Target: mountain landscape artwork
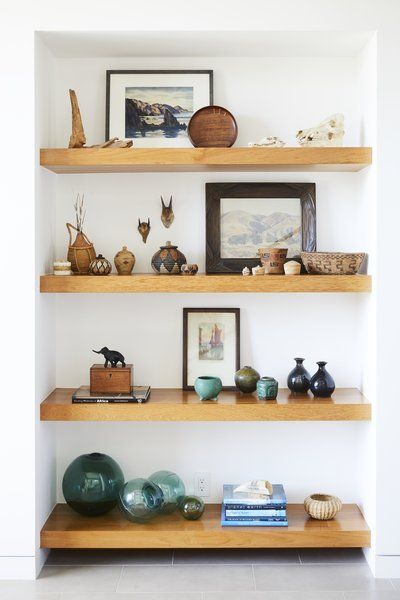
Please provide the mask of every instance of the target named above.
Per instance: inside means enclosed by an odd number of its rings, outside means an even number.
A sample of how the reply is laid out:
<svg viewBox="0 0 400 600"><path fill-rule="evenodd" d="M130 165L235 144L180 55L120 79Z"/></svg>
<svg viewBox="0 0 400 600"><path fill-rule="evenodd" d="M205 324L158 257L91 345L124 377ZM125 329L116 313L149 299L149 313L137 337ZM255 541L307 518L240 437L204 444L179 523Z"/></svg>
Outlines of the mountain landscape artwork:
<svg viewBox="0 0 400 600"><path fill-rule="evenodd" d="M224 360L224 324L207 322L207 323L199 323L199 360Z"/></svg>
<svg viewBox="0 0 400 600"><path fill-rule="evenodd" d="M257 256L258 249L262 247L279 247L288 248L288 257L299 255L302 246L301 209L300 198L221 198L221 258L253 258Z"/></svg>
<svg viewBox="0 0 400 600"><path fill-rule="evenodd" d="M146 137L155 138L168 138L187 137L187 129L188 123L193 113L193 87L125 87L125 138L136 138Z"/></svg>

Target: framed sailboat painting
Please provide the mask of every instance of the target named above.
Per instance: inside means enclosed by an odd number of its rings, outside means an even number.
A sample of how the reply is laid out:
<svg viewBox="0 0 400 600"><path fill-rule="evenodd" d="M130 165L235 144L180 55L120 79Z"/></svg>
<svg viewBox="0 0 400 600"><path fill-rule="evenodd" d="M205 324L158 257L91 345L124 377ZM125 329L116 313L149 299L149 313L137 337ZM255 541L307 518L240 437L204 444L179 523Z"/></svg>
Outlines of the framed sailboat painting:
<svg viewBox="0 0 400 600"><path fill-rule="evenodd" d="M196 378L200 376L216 376L221 379L224 390L232 390L236 389L234 382L234 374L240 367L240 308L183 308L183 390L193 390Z"/></svg>

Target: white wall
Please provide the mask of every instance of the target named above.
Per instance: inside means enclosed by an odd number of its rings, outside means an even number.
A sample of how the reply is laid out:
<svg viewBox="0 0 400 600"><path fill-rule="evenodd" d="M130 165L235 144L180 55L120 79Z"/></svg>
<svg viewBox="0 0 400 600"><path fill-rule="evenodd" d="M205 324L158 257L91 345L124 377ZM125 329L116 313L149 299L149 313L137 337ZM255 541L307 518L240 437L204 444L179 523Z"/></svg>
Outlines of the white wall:
<svg viewBox="0 0 400 600"><path fill-rule="evenodd" d="M34 552L35 540L33 506L26 503L23 490L34 488L33 445L34 441L33 324L34 264L28 257L33 245L33 54L33 31L42 29L73 29L124 30L130 22L138 31L149 28L148 12L140 13L131 1L118 0L110 11L110 2L103 0L88 0L85 4L72 0L66 5L45 0L34 2L18 0L3 7L0 61L3 112L2 133L8 144L1 144L2 164L7 164L1 176L2 198L11 199L3 207L8 226L2 232L2 256L7 257L12 248L12 255L7 264L23 265L23 278L20 268L7 270L7 287L11 294L3 299L2 348L7 350L2 364L7 364L7 376L12 385L10 391L4 386L2 393L15 396L15 381L20 381L20 364L10 362L9 356L15 356L21 350L21 334L24 351L24 393L18 397L18 411L10 401L3 404L0 443L2 454L13 459L3 466L2 482L6 482L7 494L0 495L1 532L0 553L3 557L0 574L22 576L24 557ZM400 414L396 381L392 376L397 367L396 338L398 283L393 274L392 257L400 211L397 199L397 140L395 123L399 104L400 76L398 71L399 39L399 6L395 0L354 0L344 3L328 0L323 3L313 0L283 0L278 4L269 0L249 0L244 11L242 2L229 2L229 14L225 2L217 3L203 0L201 12L189 1L171 0L168 12L154 0L151 27L162 30L240 29L249 31L267 27L271 30L365 29L378 30L378 124L379 138L378 175L379 211L376 225L378 253L377 308L379 314L377 348L379 358L377 376L379 392L376 427L377 440L378 506L379 517L377 531L379 573L393 576L400 574L400 523L395 498L399 497L399 480L396 476L399 449L398 422ZM18 239L23 242L16 247L15 224L18 224ZM18 518L18 531L14 525Z"/></svg>

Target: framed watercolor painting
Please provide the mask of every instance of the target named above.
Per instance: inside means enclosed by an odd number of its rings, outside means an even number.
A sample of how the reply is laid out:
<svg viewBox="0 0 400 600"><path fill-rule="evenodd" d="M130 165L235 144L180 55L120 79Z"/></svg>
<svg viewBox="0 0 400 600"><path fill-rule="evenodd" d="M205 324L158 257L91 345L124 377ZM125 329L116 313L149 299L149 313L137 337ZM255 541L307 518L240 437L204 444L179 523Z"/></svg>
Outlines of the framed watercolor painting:
<svg viewBox="0 0 400 600"><path fill-rule="evenodd" d="M234 374L240 367L240 308L183 308L183 390L193 390L196 377L207 375L220 377L224 390L232 390L236 389L234 382Z"/></svg>
<svg viewBox="0 0 400 600"><path fill-rule="evenodd" d="M106 140L116 137L123 139L132 139L135 147L191 147L187 132L188 123L193 113L202 107L213 104L213 70L178 71L108 70L106 74Z"/></svg>
<svg viewBox="0 0 400 600"><path fill-rule="evenodd" d="M299 258L301 251L315 252L316 248L316 196L314 183L206 183L206 272L211 273L240 273L246 265L250 269L260 263L257 250L262 247L277 247L288 248L288 259Z"/></svg>

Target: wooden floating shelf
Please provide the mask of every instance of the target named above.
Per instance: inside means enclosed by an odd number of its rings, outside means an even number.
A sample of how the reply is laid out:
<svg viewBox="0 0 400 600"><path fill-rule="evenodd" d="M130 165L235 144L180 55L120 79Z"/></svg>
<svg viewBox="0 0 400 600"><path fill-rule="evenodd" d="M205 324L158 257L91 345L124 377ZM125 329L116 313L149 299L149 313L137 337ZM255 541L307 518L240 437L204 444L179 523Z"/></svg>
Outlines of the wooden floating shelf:
<svg viewBox="0 0 400 600"><path fill-rule="evenodd" d="M292 504L287 507L289 526L285 528L245 527L222 527L220 523L221 505L207 505L202 518L196 521L187 521L178 513L159 517L147 524L132 523L125 519L117 508L105 516L95 517L85 517L76 513L65 504L57 504L41 531L41 548L89 548L235 548L293 548L370 547L370 531L357 505L347 503L332 521L319 521L310 519L305 512L302 504Z"/></svg>
<svg viewBox="0 0 400 600"><path fill-rule="evenodd" d="M351 388L338 388L331 399L314 399L310 396L292 396L288 389L280 389L277 401L261 401L254 395L243 395L238 392L223 391L220 395L218 401L202 402L195 392L178 389L152 389L149 402L141 404L72 404L71 399L74 389L60 388L54 391L41 403L40 412L41 420L50 421L226 421L363 421L371 419L371 406L359 390Z"/></svg>
<svg viewBox="0 0 400 600"><path fill-rule="evenodd" d="M276 275L254 276L243 277L242 275L214 275L198 274L194 276L146 274L135 274L130 276L120 276L116 275L100 276L79 275L63 276L45 275L40 277L40 291L44 293L219 293L240 292L244 293L321 292L371 292L371 275L302 275L294 276Z"/></svg>
<svg viewBox="0 0 400 600"><path fill-rule="evenodd" d="M311 148L294 147L278 148L252 148L246 147L224 148L122 148L40 149L40 165L56 173L114 173L123 172L234 171L359 171L372 163L372 149L368 147L345 147Z"/></svg>

